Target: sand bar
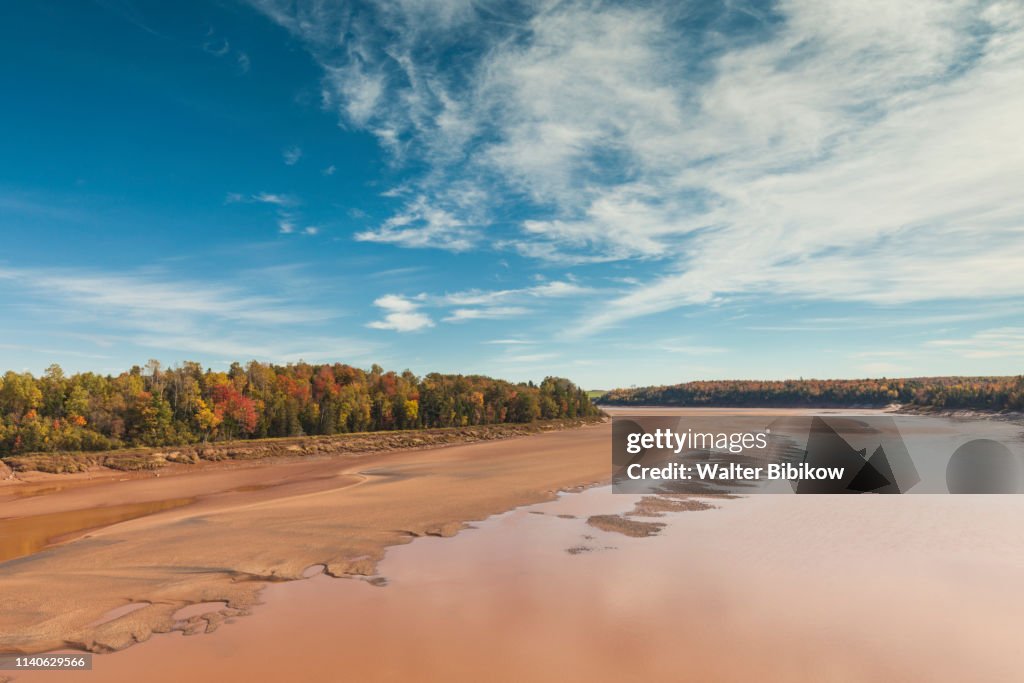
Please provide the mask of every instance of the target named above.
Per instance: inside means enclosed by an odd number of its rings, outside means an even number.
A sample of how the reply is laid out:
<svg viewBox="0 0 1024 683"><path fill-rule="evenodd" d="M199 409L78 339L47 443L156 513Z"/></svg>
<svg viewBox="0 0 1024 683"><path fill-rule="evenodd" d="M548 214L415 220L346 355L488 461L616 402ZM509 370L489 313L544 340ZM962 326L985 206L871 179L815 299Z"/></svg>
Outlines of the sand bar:
<svg viewBox="0 0 1024 683"><path fill-rule="evenodd" d="M114 477L97 483L71 478L63 489L39 495L19 495L6 486L0 497L0 516L34 552L43 540L62 540L86 511L118 521L116 506L166 506L165 510L89 532L77 540L0 563L0 591L6 598L0 617L0 652L37 652L69 645L98 652L120 649L182 625L173 615L193 603L224 602L239 614L248 613L266 582L301 578L306 568L319 563L333 576L372 574L386 547L405 543L423 535L454 535L464 524L516 506L549 499L559 490L606 480L609 473L609 425L597 425L509 440L439 448L217 467L173 476ZM98 618L126 604L149 604L110 622L95 625ZM55 486L59 478L36 481L35 487Z"/></svg>

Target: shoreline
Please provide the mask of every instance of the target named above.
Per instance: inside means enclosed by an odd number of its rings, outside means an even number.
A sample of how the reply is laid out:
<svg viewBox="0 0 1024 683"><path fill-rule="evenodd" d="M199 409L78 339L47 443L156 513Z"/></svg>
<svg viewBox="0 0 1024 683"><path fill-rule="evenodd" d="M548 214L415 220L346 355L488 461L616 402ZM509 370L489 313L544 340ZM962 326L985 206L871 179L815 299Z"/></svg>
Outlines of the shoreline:
<svg viewBox="0 0 1024 683"><path fill-rule="evenodd" d="M78 539L0 563L0 589L13 597L0 619L0 653L32 654L68 648L93 652L112 652L149 639L152 634L182 630L174 614L191 604L222 602L232 617L248 614L266 583L299 579L315 564L334 577L364 577L372 575L385 550L423 536L452 536L469 523L525 505L553 499L558 493L606 481L608 475L610 423L606 422L525 437L436 447L294 459L288 462L261 461L240 466L203 468L166 477L143 476L84 482L53 493L0 500L0 516L7 517L14 505L34 516L61 509L73 516L92 500L101 510L114 490L120 499L160 497L160 501L200 491L189 504L84 532ZM142 606L111 621L96 623L100 617L133 604Z"/></svg>
<svg viewBox="0 0 1024 683"><path fill-rule="evenodd" d="M630 405L596 404L602 410L638 412L643 411L655 411L680 410L711 414L734 414L738 412L765 412L770 413L793 412L802 412L811 413L818 412L859 414L864 412L898 415L907 415L979 420L994 420L1024 425L1024 412L1016 411L1000 411L971 408L942 408L897 404L883 406L812 406L796 407L792 406L766 407L694 406L653 405Z"/></svg>
<svg viewBox="0 0 1024 683"><path fill-rule="evenodd" d="M105 451L70 451L36 452L3 456L0 460L0 487L12 481L25 480L24 476L34 472L53 474L76 474L86 472L124 472L161 471L168 468L226 461L249 461L285 457L298 457L420 449L514 438L561 429L571 429L607 421L607 416L542 420L526 423L509 423L426 429L394 430L337 434L191 443L174 446L138 447Z"/></svg>
<svg viewBox="0 0 1024 683"><path fill-rule="evenodd" d="M267 587L253 616L199 638L154 638L145 646L94 660L93 671L78 674L84 681L171 683L201 674L211 680L478 680L484 671L491 680L675 680L682 660L692 679L732 681L816 681L822 677L850 683L873 680L1011 680L1018 667L1011 653L1021 598L1013 588L1024 546L1012 526L1022 505L1018 497L965 498L880 496L832 498L824 508L816 497L751 496L714 502L716 510L692 515L658 508L660 531L650 539L592 526L593 515L626 514L641 496L617 495L599 487L489 516L452 539L431 538L388 549L373 580L339 581L320 575ZM187 612L196 629L224 622L223 604L208 603ZM16 680L30 683L60 680L61 672L24 672ZM978 633L977 623L992 623L991 631ZM951 606L946 598L952 592L964 597ZM851 589L864 598L850 603ZM738 647L752 656L733 657ZM801 657L789 656L796 642Z"/></svg>
<svg viewBox="0 0 1024 683"><path fill-rule="evenodd" d="M276 456L260 459L203 461L194 465L172 463L158 471L125 472L96 469L80 473L25 473L27 480L0 485L0 525L13 515L36 517L60 511L76 518L91 509L108 510L109 500L161 506L170 500L190 499L184 504L61 535L65 542L0 563L0 587L17 596L6 614L0 614L0 634L0 654L35 654L65 647L94 652L116 651L147 639L150 634L175 630L174 612L193 603L223 602L241 616L257 603L258 585L301 578L311 566L322 565L331 577L364 577L372 574L385 549L424 536L451 536L472 522L522 506L550 500L562 491L577 491L610 479L611 420L606 418L572 422L577 426L554 431L542 423L530 436L371 452ZM359 499L359 529L346 519L348 498L366 490L395 489L377 507ZM115 581L71 575L81 563L96 569L132 567ZM73 609L48 604L40 621L37 606L47 593L47 582ZM100 615L142 602L148 603L113 623L93 624ZM497 491L476 491L461 485L465 478L485 483ZM379 508L400 506L401 523L393 523ZM282 537L262 524L297 531L279 548ZM341 539L316 538L317 528L344 533ZM444 492L452 493L441 505L430 501ZM785 414L801 411L771 409L762 412ZM48 581L34 578L42 573L54 574Z"/></svg>
<svg viewBox="0 0 1024 683"><path fill-rule="evenodd" d="M968 420L990 420L1024 425L1024 412L1014 411L990 411L975 409L945 408L934 408L919 406L902 406L891 412L901 415L910 415L932 417L939 417Z"/></svg>
<svg viewBox="0 0 1024 683"><path fill-rule="evenodd" d="M30 487L66 482L74 485L32 496L3 496L16 487L0 488L0 519L14 509L31 517L62 510L76 517L91 502L109 510L109 500L161 503L180 495L194 498L182 505L86 531L76 540L0 564L0 590L13 597L0 619L0 653L33 654L69 649L99 653L118 651L147 640L154 634L215 632L223 622L251 614L269 583L289 583L318 573L376 583L378 563L394 548L423 537L448 537L496 515L559 498L559 492L583 490L608 481L611 455L611 422L606 421L574 429L549 431L522 438L380 452L213 462L169 467L167 474L108 472L108 479L86 479L83 474L44 475ZM794 409L766 409L755 412L783 415L810 412ZM679 409L644 407L645 412L685 413ZM738 409L710 409L736 415L751 412Z"/></svg>

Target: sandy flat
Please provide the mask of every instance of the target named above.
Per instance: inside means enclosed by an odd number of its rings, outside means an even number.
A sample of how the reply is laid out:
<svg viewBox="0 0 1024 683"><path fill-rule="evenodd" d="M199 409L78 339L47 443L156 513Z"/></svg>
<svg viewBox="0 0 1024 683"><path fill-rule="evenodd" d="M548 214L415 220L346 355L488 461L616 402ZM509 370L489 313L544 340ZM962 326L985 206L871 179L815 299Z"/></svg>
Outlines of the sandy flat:
<svg viewBox="0 0 1024 683"><path fill-rule="evenodd" d="M1016 622L1024 607L1018 576L1024 555L1024 536L1014 528L1024 508L1021 497L885 496L762 496L714 501L716 509L669 512L657 519L666 525L656 536L641 538L595 529L584 521L592 514L627 515L639 497L612 493L604 486L495 516L452 538L427 538L390 550L377 567L387 584L320 577L268 586L255 613L203 636L159 635L143 646L95 658L93 671L72 674L83 683L170 683L185 680L250 681L679 681L863 682L874 681L1020 681ZM70 680L67 672L18 675L18 683L47 683ZM196 621L220 619L221 603L192 607Z"/></svg>
<svg viewBox="0 0 1024 683"><path fill-rule="evenodd" d="M197 637L157 636L145 645L98 657L92 673L74 674L83 681L274 680L481 680L520 680L1011 681L1024 675L1015 655L1018 617L1024 610L1018 575L1024 564L1024 499L1020 496L754 496L699 505L610 493L606 487L554 499L555 491L609 479L610 426L601 425L507 441L439 449L224 468L164 478L89 482L38 495L0 498L0 519L27 505L34 518L77 510L187 500L191 502L87 533L85 538L0 564L0 590L6 599L0 625L4 648L37 650L69 643L99 651L121 648L167 630L206 634ZM594 526L590 520L639 513L632 521L661 524L651 537L630 537L616 524ZM65 672L18 675L27 683L66 680ZM370 580L311 579L268 584L317 575L324 569L335 576L361 576Z"/></svg>
<svg viewBox="0 0 1024 683"><path fill-rule="evenodd" d="M36 652L69 644L99 652L119 649L175 627L174 613L189 604L222 600L241 615L254 605L259 589L268 581L300 578L307 567L321 563L332 576L371 574L384 549L424 535L452 535L466 523L516 506L549 499L559 490L606 480L610 474L609 425L599 425L512 440L441 448L214 469L168 477L122 477L97 483L71 478L63 489L26 497L6 490L0 500L0 524L7 523L13 543L33 552L47 536L74 536L76 523L105 509L95 527L117 520L116 505L143 513L150 504L153 513L94 530L73 541L0 564L0 594L4 595L4 608L0 613L0 652ZM98 617L131 603L150 603L118 619L95 627ZM22 554L17 547L7 547L8 556ZM57 478L34 484L44 488Z"/></svg>

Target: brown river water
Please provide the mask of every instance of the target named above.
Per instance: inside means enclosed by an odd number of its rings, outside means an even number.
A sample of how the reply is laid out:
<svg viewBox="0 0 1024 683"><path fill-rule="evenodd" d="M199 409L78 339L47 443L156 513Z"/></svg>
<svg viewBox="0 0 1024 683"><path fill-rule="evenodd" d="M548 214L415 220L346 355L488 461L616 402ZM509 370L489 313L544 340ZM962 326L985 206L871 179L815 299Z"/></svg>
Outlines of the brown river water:
<svg viewBox="0 0 1024 683"><path fill-rule="evenodd" d="M177 498L65 511L0 520L0 562L32 554L68 537L92 529L109 526L121 522L184 506L194 502L194 497Z"/></svg>
<svg viewBox="0 0 1024 683"><path fill-rule="evenodd" d="M634 538L588 526L587 517L629 512L639 498L600 487L493 516L450 538L425 537L388 550L374 577L338 579L322 576L319 565L306 569L307 579L268 585L251 616L230 618L211 633L187 636L175 631L117 653L94 656L93 671L16 673L17 682L256 681L1016 681L1024 679L1018 643L1024 612L1024 496L759 496L711 501L717 509L669 513L653 520L666 525L656 537ZM0 560L23 556L85 531L185 505L191 497L33 515L0 521ZM173 617L191 624L225 608L223 601L183 606ZM97 617L97 624L126 618L149 604L125 595L126 604ZM930 419L914 423L942 435L962 432L964 424ZM248 485L243 473L227 473L209 486ZM1019 428L997 425L1008 437L1019 438ZM306 493L311 484L297 482L294 493Z"/></svg>
<svg viewBox="0 0 1024 683"><path fill-rule="evenodd" d="M253 616L238 618L207 635L156 635L146 643L118 653L95 656L92 671L18 674L16 681L481 681L710 681L1020 681L1019 624L1024 615L1024 530L1024 499L1019 496L762 496L714 502L718 510L670 513L659 520L668 524L658 537L632 538L587 526L588 515L626 512L638 498L602 487L495 516L451 538L423 538L388 551L375 581L317 577L267 587Z"/></svg>

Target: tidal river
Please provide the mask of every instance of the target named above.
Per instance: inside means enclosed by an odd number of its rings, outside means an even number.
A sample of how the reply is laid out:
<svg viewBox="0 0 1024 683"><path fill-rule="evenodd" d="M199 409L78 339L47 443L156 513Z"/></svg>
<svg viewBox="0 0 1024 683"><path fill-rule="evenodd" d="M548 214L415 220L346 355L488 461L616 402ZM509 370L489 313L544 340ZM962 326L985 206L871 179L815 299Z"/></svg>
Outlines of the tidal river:
<svg viewBox="0 0 1024 683"><path fill-rule="evenodd" d="M1019 681L1019 622L1024 613L1024 592L1018 588L1024 567L1024 496L804 496L764 495L709 501L715 508L634 519L665 524L656 535L638 538L589 526L588 517L631 512L640 496L615 494L606 485L494 516L450 538L426 537L390 550L369 579L334 579L309 570L311 578L268 586L254 612L201 636L161 635L119 653L95 656L92 672L18 674L17 681L412 681L714 680L737 681ZM1008 439L1020 429L1000 424Z"/></svg>

